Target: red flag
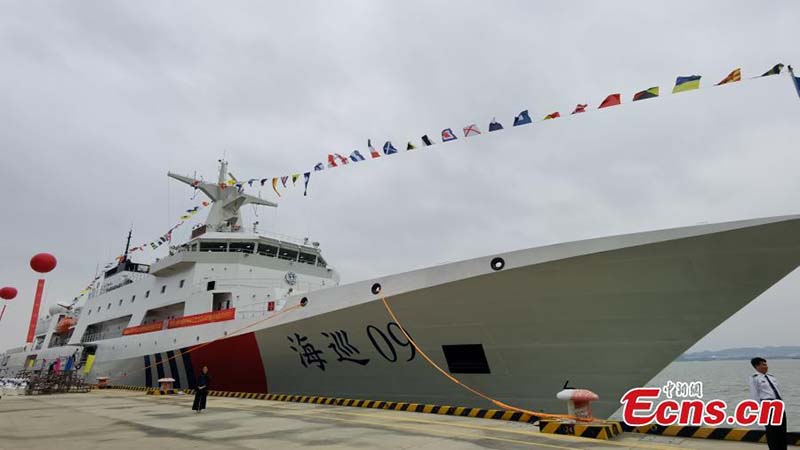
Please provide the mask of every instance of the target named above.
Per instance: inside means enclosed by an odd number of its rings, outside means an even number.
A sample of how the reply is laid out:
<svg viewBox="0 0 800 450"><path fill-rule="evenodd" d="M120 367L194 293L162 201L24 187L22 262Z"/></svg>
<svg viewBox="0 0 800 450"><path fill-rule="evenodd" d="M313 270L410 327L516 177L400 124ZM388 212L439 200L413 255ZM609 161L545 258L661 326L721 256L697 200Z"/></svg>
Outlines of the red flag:
<svg viewBox="0 0 800 450"><path fill-rule="evenodd" d="M380 153L373 147L371 143L371 139L368 139L368 146L371 156L371 158L378 158L380 157Z"/></svg>
<svg viewBox="0 0 800 450"><path fill-rule="evenodd" d="M571 114L581 113L586 112L585 108L588 107L588 104L577 104L576 108L575 109Z"/></svg>
<svg viewBox="0 0 800 450"><path fill-rule="evenodd" d="M333 168L338 167L334 155L329 154L328 157L328 166L329 168Z"/></svg>
<svg viewBox="0 0 800 450"><path fill-rule="evenodd" d="M617 105L621 104L621 98L620 94L616 93L618 94L612 94L607 97L606 98L600 105L598 108L599 109L603 108Z"/></svg>
<svg viewBox="0 0 800 450"><path fill-rule="evenodd" d="M336 157L338 157L341 162L341 164L346 165L350 162L348 158L341 155L337 153L335 153Z"/></svg>

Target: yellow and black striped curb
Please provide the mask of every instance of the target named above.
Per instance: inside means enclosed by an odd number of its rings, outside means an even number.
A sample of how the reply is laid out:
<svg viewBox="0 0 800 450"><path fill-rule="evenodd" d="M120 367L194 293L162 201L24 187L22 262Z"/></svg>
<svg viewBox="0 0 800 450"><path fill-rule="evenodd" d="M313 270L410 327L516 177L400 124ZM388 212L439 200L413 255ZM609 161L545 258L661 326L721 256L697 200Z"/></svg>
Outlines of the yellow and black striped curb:
<svg viewBox="0 0 800 450"><path fill-rule="evenodd" d="M621 425L617 422L578 423L568 423L563 421L543 419L539 421L539 428L541 432L546 433L567 435L606 440L612 439L619 435L623 432Z"/></svg>
<svg viewBox="0 0 800 450"><path fill-rule="evenodd" d="M258 399L274 401L295 402L339 406L369 408L457 416L511 421L529 423L535 423L540 417L525 413L512 411L425 404L369 400L351 399L283 394L271 394L221 391L209 391L210 396L235 398ZM186 390L187 393L192 393L192 390Z"/></svg>
<svg viewBox="0 0 800 450"><path fill-rule="evenodd" d="M766 434L764 429L755 429L712 427L688 426L664 426L655 424L647 426L634 427L620 422L623 431L628 432L659 435L675 437L698 438L720 440L766 443ZM789 432L787 435L787 445L800 446L800 432Z"/></svg>
<svg viewBox="0 0 800 450"><path fill-rule="evenodd" d="M176 395L179 391L175 389L169 389L165 390L161 389L148 389L147 391L147 395Z"/></svg>
<svg viewBox="0 0 800 450"><path fill-rule="evenodd" d="M107 385L101 389L121 389L128 390L143 391L147 391L152 388L144 386L137 386L117 385ZM98 389L98 386L96 384L91 386L92 389Z"/></svg>
<svg viewBox="0 0 800 450"><path fill-rule="evenodd" d="M307 396L284 394L275 394L222 391L211 390L207 395L217 397L251 399L318 404L325 405L355 407L391 410L479 418L529 423L535 423L540 417L531 414L512 411L425 404L337 398L314 396ZM146 390L149 388L117 386L113 388L122 389ZM193 389L182 389L183 393L190 394L194 393Z"/></svg>

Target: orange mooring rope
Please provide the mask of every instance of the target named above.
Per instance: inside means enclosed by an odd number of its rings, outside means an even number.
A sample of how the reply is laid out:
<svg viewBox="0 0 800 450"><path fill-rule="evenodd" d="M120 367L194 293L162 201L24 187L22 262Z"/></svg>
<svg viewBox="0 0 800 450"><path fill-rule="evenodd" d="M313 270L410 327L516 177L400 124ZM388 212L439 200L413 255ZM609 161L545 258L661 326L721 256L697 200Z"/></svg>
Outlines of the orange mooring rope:
<svg viewBox="0 0 800 450"><path fill-rule="evenodd" d="M538 418L553 419L569 419L581 421L593 421L593 418L580 418L572 415L556 414L552 414L540 412L536 412L512 406L491 397L465 384L444 370L431 359L427 355L408 334L403 326L398 319L389 305L385 297L380 297L388 313L392 319L399 327L406 338L420 355L435 369L451 381L459 386L480 397L504 409L528 414Z"/></svg>
<svg viewBox="0 0 800 450"><path fill-rule="evenodd" d="M543 418L548 419L567 419L589 422L595 420L592 418L580 418L575 416L563 414L553 414L541 412L536 412L512 406L493 398L482 392L465 384L447 372L434 362L418 345L409 335L389 305L385 297L381 297L382 302L393 321L397 323L402 333L420 355L435 369L455 384L503 409L528 414L539 419ZM242 331L291 311L304 306L298 303L263 319L254 322L238 329L227 335L220 336L208 342L195 346L184 352L180 350L174 355L165 359L160 362L153 363L144 367L142 371L149 370L151 367L168 362L183 354L189 353L209 345L217 341L227 339L235 336ZM123 378L117 377L112 379Z"/></svg>

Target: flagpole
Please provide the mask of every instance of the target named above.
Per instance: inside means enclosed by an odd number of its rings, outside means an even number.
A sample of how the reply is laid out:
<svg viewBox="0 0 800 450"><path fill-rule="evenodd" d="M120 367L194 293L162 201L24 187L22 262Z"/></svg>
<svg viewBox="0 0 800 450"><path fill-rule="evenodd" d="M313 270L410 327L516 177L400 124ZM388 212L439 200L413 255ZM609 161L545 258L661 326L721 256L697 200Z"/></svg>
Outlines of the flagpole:
<svg viewBox="0 0 800 450"><path fill-rule="evenodd" d="M800 81L795 75L793 69L791 65L787 65L789 76L790 74L790 79L798 95L799 98L800 96Z"/></svg>

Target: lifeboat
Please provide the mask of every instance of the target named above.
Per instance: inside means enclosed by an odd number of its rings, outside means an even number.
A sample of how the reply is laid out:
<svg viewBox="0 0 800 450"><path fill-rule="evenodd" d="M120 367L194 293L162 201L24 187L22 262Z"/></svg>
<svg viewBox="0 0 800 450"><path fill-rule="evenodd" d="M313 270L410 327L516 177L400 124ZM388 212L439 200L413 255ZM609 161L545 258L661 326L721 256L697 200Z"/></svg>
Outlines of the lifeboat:
<svg viewBox="0 0 800 450"><path fill-rule="evenodd" d="M60 334L64 334L68 332L72 328L77 324L76 320L71 317L66 317L61 319L56 326L56 333Z"/></svg>

